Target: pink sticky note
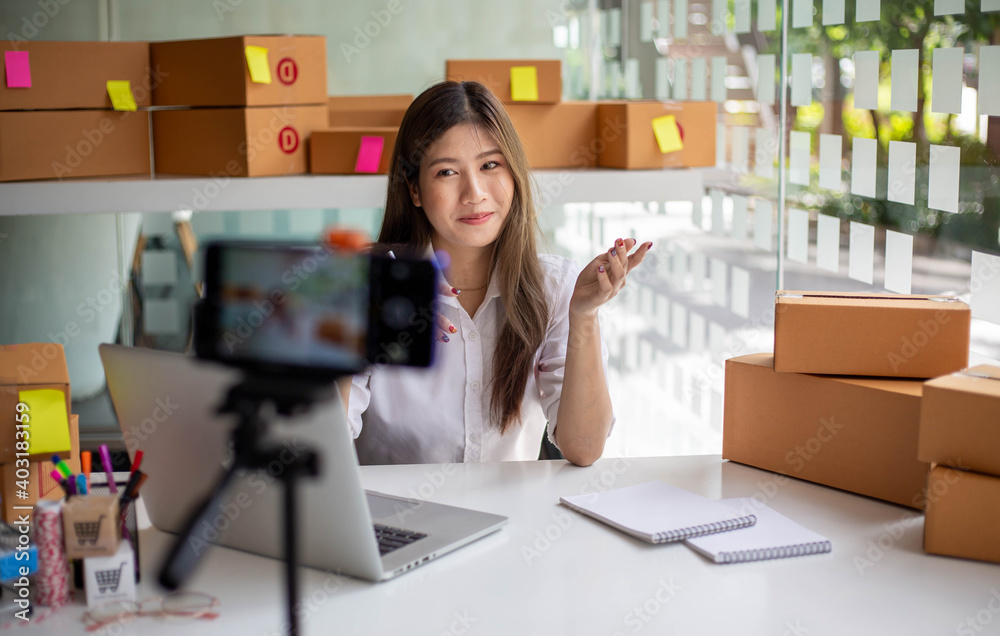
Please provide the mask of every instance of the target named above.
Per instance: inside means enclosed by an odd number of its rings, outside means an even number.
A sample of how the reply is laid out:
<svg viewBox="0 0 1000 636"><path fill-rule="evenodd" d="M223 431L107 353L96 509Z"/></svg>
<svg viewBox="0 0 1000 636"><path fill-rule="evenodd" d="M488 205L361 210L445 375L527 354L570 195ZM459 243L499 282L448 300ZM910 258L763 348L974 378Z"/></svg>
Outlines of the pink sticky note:
<svg viewBox="0 0 1000 636"><path fill-rule="evenodd" d="M384 143L384 138L380 136L362 136L356 163L355 171L361 173L377 173L380 165Z"/></svg>
<svg viewBox="0 0 1000 636"><path fill-rule="evenodd" d="M32 87L29 57L28 51L5 51L6 86L9 88L28 88Z"/></svg>

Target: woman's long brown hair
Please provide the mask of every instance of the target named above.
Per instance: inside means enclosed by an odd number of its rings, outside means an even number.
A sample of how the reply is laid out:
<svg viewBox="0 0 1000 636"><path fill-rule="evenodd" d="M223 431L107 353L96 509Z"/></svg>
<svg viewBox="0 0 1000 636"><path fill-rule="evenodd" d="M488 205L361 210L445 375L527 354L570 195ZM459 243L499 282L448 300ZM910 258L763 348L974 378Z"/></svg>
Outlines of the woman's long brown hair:
<svg viewBox="0 0 1000 636"><path fill-rule="evenodd" d="M550 312L544 292L544 276L536 249L537 215L532 196L529 166L521 143L503 105L486 87L479 83L446 81L433 86L417 97L408 109L401 124L390 164L385 212L378 241L383 244L401 244L423 249L431 244L433 229L423 210L413 204L408 185L418 183L421 162L428 147L454 125L469 123L488 134L498 144L513 177L514 187L510 210L494 246L491 264L491 276L497 276L505 314L494 352L491 412L493 422L503 434L521 422L520 413L527 381L533 370L534 355L544 339Z"/></svg>

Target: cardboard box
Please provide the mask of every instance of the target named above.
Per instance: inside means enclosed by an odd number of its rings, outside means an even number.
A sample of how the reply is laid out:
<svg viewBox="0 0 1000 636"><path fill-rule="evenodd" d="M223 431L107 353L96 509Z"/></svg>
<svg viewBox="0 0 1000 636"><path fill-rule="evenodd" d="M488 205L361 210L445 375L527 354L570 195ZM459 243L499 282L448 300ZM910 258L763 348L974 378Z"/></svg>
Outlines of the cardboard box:
<svg viewBox="0 0 1000 636"><path fill-rule="evenodd" d="M153 66L162 77L153 91L153 104L157 106L267 106L301 104L325 104L327 98L326 42L324 36L245 36L150 43L150 55ZM251 78L246 51L247 46L266 48L271 81L267 83L254 82Z"/></svg>
<svg viewBox="0 0 1000 636"><path fill-rule="evenodd" d="M94 556L113 556L118 551L121 540L120 533L119 506L118 495L88 495L69 497L62 506L62 516L67 558L82 558Z"/></svg>
<svg viewBox="0 0 1000 636"><path fill-rule="evenodd" d="M121 541L115 554L108 556L93 556L83 559L84 575L84 584L87 606L92 608L101 603L111 601L134 601L136 597L135 556L129 541Z"/></svg>
<svg viewBox="0 0 1000 636"><path fill-rule="evenodd" d="M398 127L369 128L344 128L314 131L310 139L310 172L316 174L387 174L395 145ZM359 159L363 138L382 138L382 144L377 172L365 169L356 170L362 163Z"/></svg>
<svg viewBox="0 0 1000 636"><path fill-rule="evenodd" d="M961 370L968 365L971 313L968 305L952 296L931 296L829 292L806 292L780 291L776 294L774 341L775 371L786 372L924 378L931 378Z"/></svg>
<svg viewBox="0 0 1000 636"><path fill-rule="evenodd" d="M15 110L66 109L111 109L112 105L107 89L107 80L129 80L138 108L151 106L151 91L160 77L150 70L149 44L145 42L93 42L0 40L0 60L4 59L7 51L27 52L31 87L9 88L6 73L0 83L0 111Z"/></svg>
<svg viewBox="0 0 1000 636"><path fill-rule="evenodd" d="M330 96L327 102L329 116L328 121L330 128L355 127L399 127L406 111L413 100L413 95L405 94L393 95L347 96Z"/></svg>
<svg viewBox="0 0 1000 636"><path fill-rule="evenodd" d="M141 175L148 176L150 172L150 145L148 111L73 110L59 111L0 112L0 182L7 181Z"/></svg>
<svg viewBox="0 0 1000 636"><path fill-rule="evenodd" d="M308 172L308 139L313 131L327 127L327 110L325 105L245 108L195 109L152 111L156 174L206 175L211 176L263 176L304 174Z"/></svg>
<svg viewBox="0 0 1000 636"><path fill-rule="evenodd" d="M1000 563L1000 542L997 537L1000 526L1000 477L991 476L935 465L930 472L927 487L927 503L924 528L924 550L928 553L987 561Z"/></svg>
<svg viewBox="0 0 1000 636"><path fill-rule="evenodd" d="M616 101L600 102L598 114L598 133L607 145L598 158L598 164L603 167L627 169L658 169L666 167L696 167L715 166L716 160L715 154L718 106L717 102L633 101ZM665 153L661 152L655 136L652 122L656 117L674 115L684 146L682 150Z"/></svg>
<svg viewBox="0 0 1000 636"><path fill-rule="evenodd" d="M772 368L772 354L761 353L726 360L724 407L723 458L910 507L920 508L928 465L917 460L917 450L922 382L915 380L821 376L775 372Z"/></svg>
<svg viewBox="0 0 1000 636"><path fill-rule="evenodd" d="M453 81L475 81L483 84L505 104L524 104L529 102L514 100L511 94L511 67L535 67L537 78L538 100L529 103L540 104L553 104L562 100L561 60L446 60L446 79Z"/></svg>
<svg viewBox="0 0 1000 636"><path fill-rule="evenodd" d="M980 365L959 372L925 382L921 410L921 424L918 455L920 460L1000 476L1000 366Z"/></svg>
<svg viewBox="0 0 1000 636"><path fill-rule="evenodd" d="M28 458L34 462L49 459L52 453L66 453L71 451L70 420L71 397L68 372L62 345L51 343L28 343L13 345L0 345L0 464L14 463L19 457L18 452L30 452ZM17 443L25 441L19 432L27 432L28 451L18 449ZM29 400L29 408L18 412L17 405L23 400ZM50 398L55 394L63 394L55 403ZM43 405L47 406L45 410L36 410ZM45 446L41 446L43 439L48 440ZM32 395L42 399L36 402Z"/></svg>
<svg viewBox="0 0 1000 636"><path fill-rule="evenodd" d="M569 101L551 105L513 104L505 106L525 150L531 168L581 168L596 167L598 154L604 144L599 140L597 124L598 103L586 101Z"/></svg>

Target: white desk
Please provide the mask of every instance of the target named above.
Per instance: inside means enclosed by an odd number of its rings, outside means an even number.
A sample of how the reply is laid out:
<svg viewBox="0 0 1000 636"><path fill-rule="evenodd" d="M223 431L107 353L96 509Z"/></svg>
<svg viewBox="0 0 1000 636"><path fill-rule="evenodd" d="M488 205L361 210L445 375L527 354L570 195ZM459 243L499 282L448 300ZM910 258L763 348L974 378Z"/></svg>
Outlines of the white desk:
<svg viewBox="0 0 1000 636"><path fill-rule="evenodd" d="M1000 617L987 608L994 592L1000 595L1000 566L928 555L921 552L923 518L906 509L720 460L719 456L629 459L606 459L585 470L562 462L366 467L361 471L366 488L477 508L510 516L510 524L498 533L393 580L377 585L309 570L302 570L303 628L306 634L370 635L463 634L755 634L781 635L907 634L953 634L966 619L991 615L983 634L1000 633ZM558 496L586 492L588 488L624 486L656 478L713 498L759 495L775 509L833 540L832 554L735 565L713 565L682 544L650 546L557 505ZM210 592L221 599L221 619L170 624L148 617L101 634L276 634L283 617L281 562L215 547L203 562L189 589ZM142 533L143 597L156 595L156 569L171 537L150 528ZM81 634L82 601L14 633Z"/></svg>

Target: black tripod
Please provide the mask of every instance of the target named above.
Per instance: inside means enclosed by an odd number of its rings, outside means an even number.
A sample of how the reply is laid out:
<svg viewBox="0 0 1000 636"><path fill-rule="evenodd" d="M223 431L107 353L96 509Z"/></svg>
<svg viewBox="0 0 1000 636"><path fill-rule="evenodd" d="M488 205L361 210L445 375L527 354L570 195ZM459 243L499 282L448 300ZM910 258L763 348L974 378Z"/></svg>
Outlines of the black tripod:
<svg viewBox="0 0 1000 636"><path fill-rule="evenodd" d="M263 440L268 426L260 412L266 403L273 403L276 411L285 416L307 411L313 403L329 398L337 388L331 380L313 381L283 377L249 374L242 382L230 388L225 403L219 408L218 413L233 413L239 416L239 423L232 433L234 461L218 482L212 493L192 514L184 531L180 534L161 571L159 581L165 587L172 590L180 587L198 563L200 550L197 545L203 542L194 538L195 530L220 511L234 477L239 471L267 469L276 460L282 468L277 476L284 483L284 538L289 636L297 636L299 632L298 619L294 608L298 595L296 526L297 516L296 487L300 476L313 477L319 475L319 458L314 450L306 448L289 460L280 456L285 447L275 444L266 444Z"/></svg>

